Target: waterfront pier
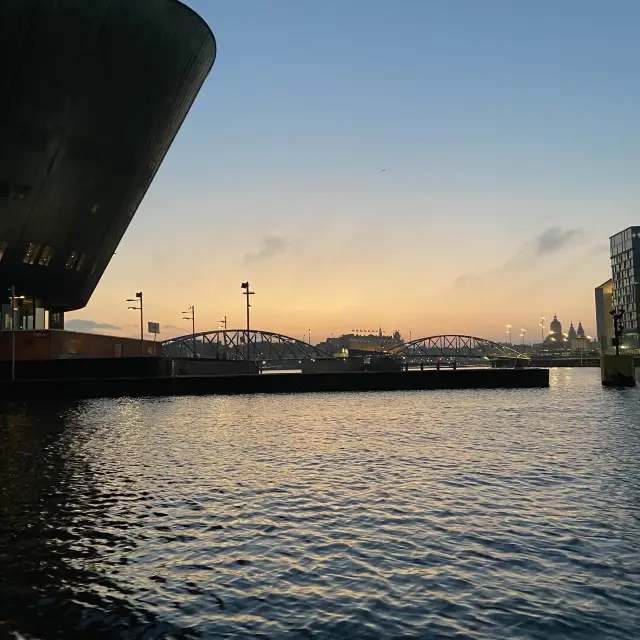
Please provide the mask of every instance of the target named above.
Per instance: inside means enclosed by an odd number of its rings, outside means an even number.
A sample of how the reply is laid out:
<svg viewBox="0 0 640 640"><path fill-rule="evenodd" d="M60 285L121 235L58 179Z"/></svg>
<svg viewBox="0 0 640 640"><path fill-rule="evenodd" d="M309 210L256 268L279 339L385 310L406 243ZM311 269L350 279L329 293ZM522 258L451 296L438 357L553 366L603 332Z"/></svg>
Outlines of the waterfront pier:
<svg viewBox="0 0 640 640"><path fill-rule="evenodd" d="M543 388L549 386L549 371L545 369L469 369L456 370L390 371L301 374L297 372L281 372L269 374L259 374L175 376L141 376L135 377L85 378L25 379L2 382L2 398L9 401L37 398L71 398L75 399L109 397L150 397L196 395L283 394L325 392L415 391L445 389L512 389Z"/></svg>

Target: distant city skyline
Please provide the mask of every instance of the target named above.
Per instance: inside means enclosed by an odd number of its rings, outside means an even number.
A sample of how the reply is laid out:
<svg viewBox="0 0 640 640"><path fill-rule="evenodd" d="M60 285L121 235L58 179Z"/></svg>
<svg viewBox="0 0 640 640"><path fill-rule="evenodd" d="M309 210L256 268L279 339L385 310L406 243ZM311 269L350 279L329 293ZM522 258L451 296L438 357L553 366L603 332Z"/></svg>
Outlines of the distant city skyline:
<svg viewBox="0 0 640 640"><path fill-rule="evenodd" d="M580 320L564 322L556 313L549 316L539 316L536 325L529 328L522 326L511 326L511 336L507 325L482 334L471 331L458 331L463 335L472 335L504 343L525 344L539 343L550 334L550 325L556 316L566 327L582 325L589 338L595 340L595 331L592 336L586 329L589 325ZM251 328L280 333L307 342L311 336L313 345L329 339L352 335L365 337L378 336L379 330L382 330L385 338L400 334L404 342L430 336L457 332L444 329L435 333L424 333L416 332L409 328L404 332L398 328L364 331L350 329L333 332L323 335L317 334L308 329L300 333L286 333L275 327L263 327L252 324ZM119 326L78 318L69 320L67 328L75 331L125 336L135 338L139 336L140 326L139 322ZM190 327L160 323L160 333L158 337L160 341L183 335L191 335ZM196 327L197 333L224 329L220 324L207 328ZM228 331L244 329L246 324L228 324ZM544 318L544 327L540 324ZM524 328L524 338L521 332Z"/></svg>
<svg viewBox="0 0 640 640"><path fill-rule="evenodd" d="M208 21L218 41L218 61L88 307L68 316L69 326L81 319L97 331L136 336L137 320L126 311L125 299L141 289L145 294L145 317L162 325L161 339L190 331L180 312L195 304L197 330L213 330L224 314L232 325L245 326L240 283L249 279L254 290L252 325L298 337L311 331L314 342L359 326L380 326L414 336L464 332L504 341L507 323L527 329L527 341L536 340L540 314L582 324L589 335L595 335L594 287L610 277L608 237L639 221L640 132L636 124L640 89L632 82L640 57L634 26L640 18L640 5L631 1L616 3L616 11L596 0L516 5L506 0L448 1L328 0L320 4L281 2L192 0L188 3Z"/></svg>

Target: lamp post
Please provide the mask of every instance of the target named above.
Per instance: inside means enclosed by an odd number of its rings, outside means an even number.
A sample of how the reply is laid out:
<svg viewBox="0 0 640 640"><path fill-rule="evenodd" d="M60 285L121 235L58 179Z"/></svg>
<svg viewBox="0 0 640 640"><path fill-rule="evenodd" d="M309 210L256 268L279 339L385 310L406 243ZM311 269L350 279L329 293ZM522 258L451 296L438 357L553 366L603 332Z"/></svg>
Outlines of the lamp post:
<svg viewBox="0 0 640 640"><path fill-rule="evenodd" d="M543 350L544 346L544 325L546 318L542 315L541 318L539 325L541 328L541 351Z"/></svg>
<svg viewBox="0 0 640 640"><path fill-rule="evenodd" d="M137 292L134 299L127 299L127 302L139 302L139 306L129 306L128 309L131 310L138 310L140 313L140 341L141 357L144 357L144 329L143 306L143 292Z"/></svg>
<svg viewBox="0 0 640 640"><path fill-rule="evenodd" d="M183 312L183 314L190 314L184 316L182 320L191 320L192 324L192 348L193 356L195 359L197 354L196 350L195 313L195 306L191 305L188 310Z"/></svg>
<svg viewBox="0 0 640 640"><path fill-rule="evenodd" d="M526 331L527 330L523 328L522 327L520 336L522 340L522 345L524 348L524 342Z"/></svg>
<svg viewBox="0 0 640 640"><path fill-rule="evenodd" d="M311 331L309 328L308 333L308 341L310 347L311 345Z"/></svg>
<svg viewBox="0 0 640 640"><path fill-rule="evenodd" d="M10 298L11 320L12 342L12 354L11 377L12 381L16 380L15 379L15 358L16 354L15 333L15 286L12 286L10 290L11 295Z"/></svg>
<svg viewBox="0 0 640 640"><path fill-rule="evenodd" d="M509 337L509 343L511 346L512 342L512 326L511 324L507 324L507 333Z"/></svg>
<svg viewBox="0 0 640 640"><path fill-rule="evenodd" d="M15 379L15 369L16 353L15 330L15 299L16 301L15 292L15 286L13 286L9 289L10 293L11 324L12 340L12 348L11 371L11 378L13 382Z"/></svg>
<svg viewBox="0 0 640 640"><path fill-rule="evenodd" d="M15 296L15 286L13 286L9 289L10 293L10 300L11 316L12 350L11 379L15 380L16 350L16 314L19 310L17 303L18 300L24 300L25 296Z"/></svg>
<svg viewBox="0 0 640 640"><path fill-rule="evenodd" d="M250 350L249 346L250 342L250 310L251 306L250 301L250 296L256 294L250 290L250 285L249 281L241 283L241 288L244 289L243 295L247 296L246 297L246 359L249 360Z"/></svg>
<svg viewBox="0 0 640 640"><path fill-rule="evenodd" d="M220 319L220 323L223 323L218 326L218 329L223 329L224 333L223 335L224 341L225 346L226 344L227 318L226 315ZM220 358L220 338L219 333L217 333L216 352L216 358Z"/></svg>

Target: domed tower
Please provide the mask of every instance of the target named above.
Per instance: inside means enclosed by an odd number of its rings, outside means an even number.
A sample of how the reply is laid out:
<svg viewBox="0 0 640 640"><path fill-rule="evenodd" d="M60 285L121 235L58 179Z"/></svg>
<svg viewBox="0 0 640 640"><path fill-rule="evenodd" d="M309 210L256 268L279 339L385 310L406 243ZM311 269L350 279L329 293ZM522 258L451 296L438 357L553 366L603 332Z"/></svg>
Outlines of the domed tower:
<svg viewBox="0 0 640 640"><path fill-rule="evenodd" d="M550 328L549 333L544 342L546 346L550 349L558 349L562 348L563 344L562 325L555 314L550 324Z"/></svg>
<svg viewBox="0 0 640 640"><path fill-rule="evenodd" d="M556 314L550 324L550 334L557 340L561 340L562 336L562 324L558 319Z"/></svg>
<svg viewBox="0 0 640 640"><path fill-rule="evenodd" d="M577 332L577 336L581 338L583 338L585 337L585 333L581 323L580 321L578 327Z"/></svg>
<svg viewBox="0 0 640 640"><path fill-rule="evenodd" d="M570 327L568 332L568 336L567 336L569 341L574 340L577 336L579 334L577 334L573 324L571 321Z"/></svg>

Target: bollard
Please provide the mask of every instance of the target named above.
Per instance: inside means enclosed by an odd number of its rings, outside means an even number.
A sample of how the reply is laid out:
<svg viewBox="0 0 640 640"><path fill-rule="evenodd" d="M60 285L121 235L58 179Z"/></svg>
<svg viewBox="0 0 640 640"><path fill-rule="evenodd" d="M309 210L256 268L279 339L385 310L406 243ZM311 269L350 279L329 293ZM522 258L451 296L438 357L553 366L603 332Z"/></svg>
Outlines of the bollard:
<svg viewBox="0 0 640 640"><path fill-rule="evenodd" d="M603 355L601 358L601 380L603 386L620 387L632 387L636 386L634 366L634 357L631 355Z"/></svg>

